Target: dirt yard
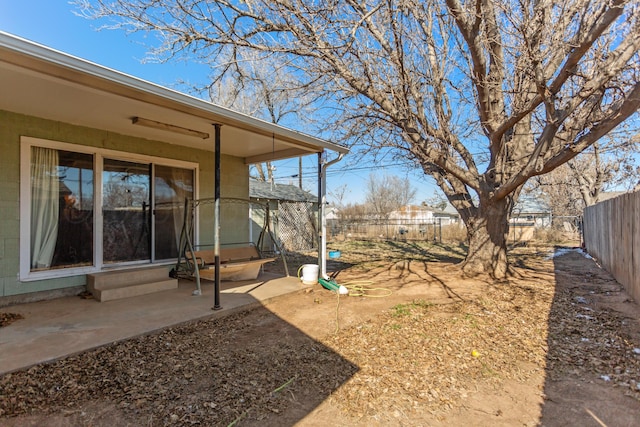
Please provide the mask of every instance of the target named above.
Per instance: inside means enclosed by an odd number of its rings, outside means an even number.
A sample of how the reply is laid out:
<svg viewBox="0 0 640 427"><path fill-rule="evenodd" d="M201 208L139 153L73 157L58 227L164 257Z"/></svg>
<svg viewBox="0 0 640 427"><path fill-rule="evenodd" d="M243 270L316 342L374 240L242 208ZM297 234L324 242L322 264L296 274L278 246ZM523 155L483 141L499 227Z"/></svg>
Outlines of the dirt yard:
<svg viewBox="0 0 640 427"><path fill-rule="evenodd" d="M621 286L580 251L531 246L514 250L511 256L517 275L504 283L461 278L455 264L463 255L461 248L393 242L381 243L352 242L341 245L341 261L332 263L337 282L351 288L351 296L340 296L320 287L279 298L265 307L219 319L191 323L0 377L0 424L7 426L140 426L183 425L224 426L535 426L636 426L640 417L640 307L629 299ZM304 258L289 263L300 266Z"/></svg>

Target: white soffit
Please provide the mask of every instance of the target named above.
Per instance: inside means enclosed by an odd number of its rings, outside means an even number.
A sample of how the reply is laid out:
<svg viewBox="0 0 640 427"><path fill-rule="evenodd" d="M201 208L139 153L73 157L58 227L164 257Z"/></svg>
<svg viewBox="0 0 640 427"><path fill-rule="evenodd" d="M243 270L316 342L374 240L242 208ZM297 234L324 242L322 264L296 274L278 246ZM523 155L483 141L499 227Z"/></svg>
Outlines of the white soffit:
<svg viewBox="0 0 640 427"><path fill-rule="evenodd" d="M249 163L293 157L330 150L339 153L349 152L344 147L229 110L191 96L180 93L4 33L0 33L0 109L62 122L148 139L150 144L157 141L210 151L214 149L215 137L214 124L221 124L221 153L243 158ZM136 117L209 134L209 139L165 130L132 124Z"/></svg>

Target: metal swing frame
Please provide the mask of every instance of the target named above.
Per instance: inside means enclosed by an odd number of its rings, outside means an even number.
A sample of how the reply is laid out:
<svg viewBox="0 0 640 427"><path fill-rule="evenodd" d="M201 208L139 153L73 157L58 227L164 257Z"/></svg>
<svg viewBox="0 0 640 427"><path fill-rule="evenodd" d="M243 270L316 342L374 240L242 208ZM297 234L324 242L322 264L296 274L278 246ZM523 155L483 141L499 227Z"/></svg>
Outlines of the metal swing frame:
<svg viewBox="0 0 640 427"><path fill-rule="evenodd" d="M177 278L185 278L191 280L195 279L196 285L193 295L202 295L201 282L199 271L199 264L196 255L196 245L192 242L192 237L194 233L195 211L198 207L204 204L216 203L216 198L204 198L200 199L185 199L184 206L183 224L181 229L178 247L178 258L175 266L173 270L173 276ZM287 263L285 253L276 239L271 229L270 225L271 221L269 205L246 199L236 198L225 198L219 200L226 201L258 205L265 209L265 220L260 233L256 248L262 258L264 253L265 236L268 234L272 242L275 246L283 262L286 276L290 276Z"/></svg>

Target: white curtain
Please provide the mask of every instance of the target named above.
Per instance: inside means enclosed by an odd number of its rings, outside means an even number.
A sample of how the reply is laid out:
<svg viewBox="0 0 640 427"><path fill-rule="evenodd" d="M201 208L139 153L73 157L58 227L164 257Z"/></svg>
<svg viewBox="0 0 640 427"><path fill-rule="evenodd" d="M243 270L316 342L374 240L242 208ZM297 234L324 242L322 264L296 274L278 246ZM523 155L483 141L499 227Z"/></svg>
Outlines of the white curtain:
<svg viewBox="0 0 640 427"><path fill-rule="evenodd" d="M38 147L31 147L31 269L49 268L53 258L58 234L59 212L59 199L58 154L57 150Z"/></svg>

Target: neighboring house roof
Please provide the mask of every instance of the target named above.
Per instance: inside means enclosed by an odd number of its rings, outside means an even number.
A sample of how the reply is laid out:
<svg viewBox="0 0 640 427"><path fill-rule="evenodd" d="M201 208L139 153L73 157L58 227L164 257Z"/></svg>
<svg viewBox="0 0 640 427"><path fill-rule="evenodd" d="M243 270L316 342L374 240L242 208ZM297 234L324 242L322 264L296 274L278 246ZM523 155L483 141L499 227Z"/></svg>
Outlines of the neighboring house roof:
<svg viewBox="0 0 640 427"><path fill-rule="evenodd" d="M405 217L418 216L424 216L426 215L435 217L452 218L456 218L460 215L452 207L453 211L441 210L430 206L406 205L392 212L392 215Z"/></svg>
<svg viewBox="0 0 640 427"><path fill-rule="evenodd" d="M218 106L210 102L163 87L0 31L0 109L96 129L213 152L215 148L215 124L220 126L221 153L242 158L246 164L287 158L321 152L325 149L347 154L347 148Z"/></svg>
<svg viewBox="0 0 640 427"><path fill-rule="evenodd" d="M453 217L458 217L460 216L457 210L449 203L448 202L444 210L442 211L443 213Z"/></svg>
<svg viewBox="0 0 640 427"><path fill-rule="evenodd" d="M339 218L338 216L339 210L335 207L330 207L326 209L325 214L325 218L328 220L334 220Z"/></svg>
<svg viewBox="0 0 640 427"><path fill-rule="evenodd" d="M551 210L547 203L542 200L528 197L524 198L520 198L513 209L512 215L518 215L542 213L547 214L551 212Z"/></svg>
<svg viewBox="0 0 640 427"><path fill-rule="evenodd" d="M453 209L453 211L442 210L434 209L433 212L433 216L439 218L459 218L459 213Z"/></svg>
<svg viewBox="0 0 640 427"><path fill-rule="evenodd" d="M289 185L250 180L249 189L250 198L254 199L287 201L300 202L318 202L318 197L293 185Z"/></svg>
<svg viewBox="0 0 640 427"><path fill-rule="evenodd" d="M429 207L413 205L406 205L394 210L390 213L390 217L401 218L409 218L431 216L433 209Z"/></svg>
<svg viewBox="0 0 640 427"><path fill-rule="evenodd" d="M396 212L401 213L422 212L433 212L433 208L425 206L411 205L405 205L393 211Z"/></svg>

